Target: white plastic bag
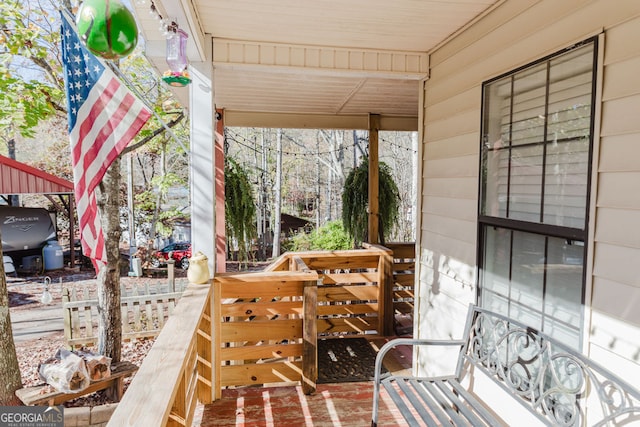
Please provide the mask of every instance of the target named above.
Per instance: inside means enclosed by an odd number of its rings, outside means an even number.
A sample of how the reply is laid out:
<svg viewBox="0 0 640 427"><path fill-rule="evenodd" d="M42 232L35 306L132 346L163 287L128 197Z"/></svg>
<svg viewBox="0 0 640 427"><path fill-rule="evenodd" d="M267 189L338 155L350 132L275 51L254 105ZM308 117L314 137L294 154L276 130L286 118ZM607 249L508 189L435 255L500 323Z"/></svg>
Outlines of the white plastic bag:
<svg viewBox="0 0 640 427"><path fill-rule="evenodd" d="M39 372L40 378L60 392L67 393L75 393L83 390L89 386L90 382L89 375L84 360L77 355L65 349L59 349L54 358L49 359L39 366Z"/></svg>

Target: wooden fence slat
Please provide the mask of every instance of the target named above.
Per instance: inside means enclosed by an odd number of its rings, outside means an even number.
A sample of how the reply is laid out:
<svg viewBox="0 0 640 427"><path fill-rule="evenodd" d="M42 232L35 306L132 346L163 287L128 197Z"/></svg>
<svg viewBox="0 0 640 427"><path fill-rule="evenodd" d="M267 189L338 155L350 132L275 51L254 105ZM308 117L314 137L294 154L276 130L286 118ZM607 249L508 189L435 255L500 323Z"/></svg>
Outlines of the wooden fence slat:
<svg viewBox="0 0 640 427"><path fill-rule="evenodd" d="M377 271L374 272L356 272L342 273L340 272L336 273L332 272L324 273L322 276L322 285L343 284L373 283L379 281L379 275Z"/></svg>
<svg viewBox="0 0 640 427"><path fill-rule="evenodd" d="M71 313L71 309L65 308L65 304L67 304L70 300L70 292L68 288L63 289L62 301L63 307L63 312L64 332L65 340L70 341L73 337L72 322Z"/></svg>
<svg viewBox="0 0 640 427"><path fill-rule="evenodd" d="M151 330L156 328L153 316L153 305L154 304L150 303L145 305L146 327L143 329Z"/></svg>
<svg viewBox="0 0 640 427"><path fill-rule="evenodd" d="M146 284L142 286L134 286L128 289L121 285L121 311L123 340L153 337L157 336L165 323L165 319L171 314L177 300L181 297L181 292L175 292L168 294L157 293L159 287ZM97 300L90 292L86 286L78 290L74 288L63 290L63 306L65 321L65 337L69 346L79 346L92 344L97 341ZM78 298L79 294L93 299L82 300ZM171 310L166 309L169 302ZM149 294L142 294L148 290Z"/></svg>
<svg viewBox="0 0 640 427"><path fill-rule="evenodd" d="M248 365L230 365L221 367L221 386L251 385L278 382L284 382L288 381L295 382L301 379L302 362L298 361L294 362L282 362Z"/></svg>
<svg viewBox="0 0 640 427"><path fill-rule="evenodd" d="M337 333L354 333L363 334L369 331L377 331L378 325L378 316L373 316L369 317L359 317L337 318L332 318L318 319L317 324L318 334Z"/></svg>
<svg viewBox="0 0 640 427"><path fill-rule="evenodd" d="M239 317L264 316L271 314L285 314L289 315L296 314L302 314L302 309L300 301L283 301L278 302L264 301L255 302L237 301L239 302L228 304L223 304L221 310L221 316Z"/></svg>
<svg viewBox="0 0 640 427"><path fill-rule="evenodd" d="M221 325L221 342L243 342L247 341L278 340L286 339L291 340L302 338L302 319L286 319L284 320L273 320L244 322L226 322Z"/></svg>
<svg viewBox="0 0 640 427"><path fill-rule="evenodd" d="M85 319L85 337L89 337L93 336L93 316L94 312L93 307L88 307L84 309ZM96 315L97 317L97 312Z"/></svg>
<svg viewBox="0 0 640 427"><path fill-rule="evenodd" d="M159 328L162 328L164 324L165 312L164 303L160 300L156 303L157 309L157 319Z"/></svg>
<svg viewBox="0 0 640 427"><path fill-rule="evenodd" d="M392 250L395 258L415 258L415 242L388 242L383 245L387 248Z"/></svg>
<svg viewBox="0 0 640 427"><path fill-rule="evenodd" d="M302 295L302 286L301 281L291 281L285 282L281 280L273 279L269 280L263 280L256 282L250 281L239 283L226 283L222 291L222 299L230 298L239 299L272 298L277 297L298 295Z"/></svg>
<svg viewBox="0 0 640 427"><path fill-rule="evenodd" d="M303 352L303 344L289 344L280 344L236 347L225 347L220 350L220 355L221 361L243 360L252 359L256 360L285 358L298 356L302 356Z"/></svg>
<svg viewBox="0 0 640 427"><path fill-rule="evenodd" d="M80 326L78 308L72 309L71 314L72 335L75 337L80 337ZM73 301L77 301L77 292L76 288L72 288L71 299Z"/></svg>
<svg viewBox="0 0 640 427"><path fill-rule="evenodd" d="M127 317L127 309L126 305L122 304L121 305L121 313L122 333L124 334L130 331L130 329Z"/></svg>
<svg viewBox="0 0 640 427"><path fill-rule="evenodd" d="M134 328L136 332L138 332L142 330L141 321L141 310L140 303L135 303L133 304L134 314Z"/></svg>
<svg viewBox="0 0 640 427"><path fill-rule="evenodd" d="M213 328L211 312L213 303L212 298L209 298L202 315L198 327L198 334L196 342L197 360L197 369L198 375L197 382L197 400L205 404L209 403L213 401L213 342Z"/></svg>
<svg viewBox="0 0 640 427"><path fill-rule="evenodd" d="M337 304L327 305L319 304L317 308L317 315L321 317L330 316L347 316L367 314L374 314L378 312L378 302L365 302L358 305L352 302L344 304Z"/></svg>
<svg viewBox="0 0 640 427"><path fill-rule="evenodd" d="M133 314L133 304L134 302L130 299L126 299L125 302L127 308L126 313L127 313L126 318L126 323L123 323L129 325L129 331L134 332L135 330L133 319L131 317Z"/></svg>
<svg viewBox="0 0 640 427"><path fill-rule="evenodd" d="M327 286L329 287L322 286L318 287L318 302L352 301L378 300L378 285L345 285L343 286Z"/></svg>

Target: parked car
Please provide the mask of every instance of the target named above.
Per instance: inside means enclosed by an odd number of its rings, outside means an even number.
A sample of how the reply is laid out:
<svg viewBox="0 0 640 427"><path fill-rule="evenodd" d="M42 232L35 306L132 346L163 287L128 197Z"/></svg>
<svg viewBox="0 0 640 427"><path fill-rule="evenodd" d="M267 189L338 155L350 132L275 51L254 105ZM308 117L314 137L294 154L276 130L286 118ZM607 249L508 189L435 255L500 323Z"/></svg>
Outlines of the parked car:
<svg viewBox="0 0 640 427"><path fill-rule="evenodd" d="M175 260L176 264L183 269L187 269L189 265L189 258L191 257L192 253L191 243L187 242L183 242L179 243L171 243L155 253L152 262L152 266L156 268L166 264L167 261L170 257Z"/></svg>

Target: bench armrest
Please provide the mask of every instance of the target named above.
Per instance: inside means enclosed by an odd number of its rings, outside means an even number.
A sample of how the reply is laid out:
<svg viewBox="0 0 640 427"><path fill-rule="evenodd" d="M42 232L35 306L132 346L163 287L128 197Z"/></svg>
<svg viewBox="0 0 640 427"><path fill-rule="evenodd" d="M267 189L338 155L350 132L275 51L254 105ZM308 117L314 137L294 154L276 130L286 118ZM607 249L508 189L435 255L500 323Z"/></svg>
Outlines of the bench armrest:
<svg viewBox="0 0 640 427"><path fill-rule="evenodd" d="M414 347L419 346L457 346L461 348L465 345L466 341L464 340L448 340L426 339L400 338L396 338L384 344L379 351L376 357L375 366L375 370L374 385L379 386L381 379L381 375L383 360L387 353L394 348L400 346L410 346Z"/></svg>

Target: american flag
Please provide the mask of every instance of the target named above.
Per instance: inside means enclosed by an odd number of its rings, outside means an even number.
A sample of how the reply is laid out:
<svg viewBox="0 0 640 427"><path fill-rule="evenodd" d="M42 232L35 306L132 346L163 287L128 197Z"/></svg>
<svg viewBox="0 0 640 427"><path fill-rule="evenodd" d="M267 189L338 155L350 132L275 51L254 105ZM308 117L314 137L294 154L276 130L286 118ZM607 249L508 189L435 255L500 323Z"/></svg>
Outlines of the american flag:
<svg viewBox="0 0 640 427"><path fill-rule="evenodd" d="M91 259L97 272L106 262L105 242L96 201L95 190L111 164L145 124L151 114L144 104L129 91L118 79L113 72L91 53L86 48L80 41L71 18L63 11L61 33L66 92L68 104L68 117L76 200L83 254Z"/></svg>

